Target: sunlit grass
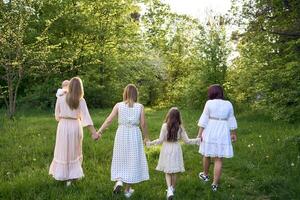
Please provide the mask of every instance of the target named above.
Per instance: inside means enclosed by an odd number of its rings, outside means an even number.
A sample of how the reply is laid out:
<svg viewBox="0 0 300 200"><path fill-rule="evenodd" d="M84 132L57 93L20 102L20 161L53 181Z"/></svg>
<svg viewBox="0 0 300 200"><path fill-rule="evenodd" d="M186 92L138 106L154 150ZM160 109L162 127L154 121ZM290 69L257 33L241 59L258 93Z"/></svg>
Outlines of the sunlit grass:
<svg viewBox="0 0 300 200"><path fill-rule="evenodd" d="M201 161L197 145L182 145L186 172L180 174L175 199L280 199L300 199L299 183L300 173L300 126L278 122L273 122L267 117L251 113L238 113L237 117L239 125L238 142L234 144L235 156L231 159L225 159L220 189L216 194L210 191L210 183L204 184L197 177L198 173L202 170ZM102 139L97 142L93 141L86 129L83 143L84 159L83 166L85 177L68 188L62 183L54 180L47 174L52 159L55 140L56 124L52 112L27 111L19 113L14 122L1 117L0 156L1 160L0 167L0 199L126 199L121 195L116 196L111 193L114 183L110 181L110 168L112 155L113 143L117 124L115 123L105 132ZM145 148L150 172L150 180L134 186L136 192L131 199L165 199L165 185L164 174L155 170L159 155L160 146ZM151 139L157 139L167 110L158 110L146 108L147 120ZM185 127L191 139L197 136L197 121L201 110L183 110L182 115ZM91 111L97 129L112 109L104 109ZM210 173L212 177L212 167Z"/></svg>

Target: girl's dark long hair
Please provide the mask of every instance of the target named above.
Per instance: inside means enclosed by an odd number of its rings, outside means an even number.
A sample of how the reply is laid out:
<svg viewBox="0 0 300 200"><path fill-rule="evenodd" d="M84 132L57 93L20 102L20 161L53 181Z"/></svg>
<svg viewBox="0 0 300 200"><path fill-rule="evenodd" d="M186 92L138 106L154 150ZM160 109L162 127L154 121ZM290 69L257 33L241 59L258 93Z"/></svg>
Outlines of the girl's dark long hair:
<svg viewBox="0 0 300 200"><path fill-rule="evenodd" d="M167 124L167 141L174 142L178 140L178 132L181 126L182 121L181 118L179 110L175 107L174 107L170 109L166 117L165 121Z"/></svg>

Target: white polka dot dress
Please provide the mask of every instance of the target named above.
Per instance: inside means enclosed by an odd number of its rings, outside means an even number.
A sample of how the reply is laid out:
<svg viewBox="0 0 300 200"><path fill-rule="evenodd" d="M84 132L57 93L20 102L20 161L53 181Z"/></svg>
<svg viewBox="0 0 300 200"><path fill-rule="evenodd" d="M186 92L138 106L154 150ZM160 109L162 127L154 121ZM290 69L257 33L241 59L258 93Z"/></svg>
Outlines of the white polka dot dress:
<svg viewBox="0 0 300 200"><path fill-rule="evenodd" d="M133 107L129 107L128 105L121 101L118 105L118 128L116 134L114 143L113 156L111 168L111 180L114 181L120 180L123 182L132 184L147 180L149 179L149 175L148 166L144 149L142 135L140 128L139 128L141 112L143 107L140 103L134 103Z"/></svg>

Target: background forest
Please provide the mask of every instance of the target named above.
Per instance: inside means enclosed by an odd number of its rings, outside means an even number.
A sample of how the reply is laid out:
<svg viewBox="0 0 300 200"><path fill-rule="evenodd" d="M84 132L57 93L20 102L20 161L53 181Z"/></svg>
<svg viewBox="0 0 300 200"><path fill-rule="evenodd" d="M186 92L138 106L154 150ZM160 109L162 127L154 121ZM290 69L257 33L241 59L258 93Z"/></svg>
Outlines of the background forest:
<svg viewBox="0 0 300 200"><path fill-rule="evenodd" d="M113 195L112 190L114 183L110 181L110 170L114 139L117 123L112 125L98 142L93 141L85 129L83 144L83 169L86 177L67 188L65 184L54 180L48 173L53 154L57 124L53 115L56 98L55 94L63 80L79 75L84 83L85 97L96 128L99 128L115 103L121 100L123 88L129 83L137 84L140 93L139 101L144 104L150 139L157 139L166 113L171 106L178 106L181 111L184 124L190 138L196 138L198 130L197 123L207 97L207 89L210 84L219 83L224 87L226 96L233 104L238 123L238 139L234 145L234 158L224 160L222 178L218 192L211 192L210 183L204 184L197 177L202 168L202 161L197 146L182 145L186 172L180 174L175 196L177 200L214 199L254 199L300 199L300 17L300 0L232 0L231 9L223 15L208 11L205 21L186 15L175 13L165 1L154 0L0 0L0 182L0 199L24 200L57 199L71 200L76 199L125 199L124 195ZM159 155L160 147L149 149L145 148L149 168L150 180L134 186L135 192L131 199L142 200L166 199L164 174L155 170Z"/></svg>
<svg viewBox="0 0 300 200"><path fill-rule="evenodd" d="M178 105L182 107L201 108L206 99L206 91L209 84L218 83L223 85L227 94L227 98L234 102L236 107L262 111L269 114L275 119L295 121L300 117L300 2L295 0L251 0L247 1L233 0L231 9L226 16L213 15L207 17L207 24L187 16L171 12L169 5L157 0L133 1L111 0L107 1L73 0L40 0L36 1L26 0L6 0L0 2L0 90L1 94L0 107L7 109L7 116L12 117L18 109L38 108L52 110L55 103L55 93L63 80L79 75L84 81L85 95L89 106L97 108L109 107L121 99L121 93L124 86L129 83L135 83L140 91L140 101L149 106L165 106ZM235 26L235 31L228 31L228 26Z"/></svg>

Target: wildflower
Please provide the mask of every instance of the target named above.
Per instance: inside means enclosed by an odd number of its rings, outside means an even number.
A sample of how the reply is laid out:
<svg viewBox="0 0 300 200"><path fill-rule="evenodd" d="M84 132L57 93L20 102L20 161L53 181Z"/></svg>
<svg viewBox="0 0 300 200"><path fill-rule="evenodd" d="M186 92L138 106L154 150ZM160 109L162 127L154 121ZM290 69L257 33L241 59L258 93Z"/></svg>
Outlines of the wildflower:
<svg viewBox="0 0 300 200"><path fill-rule="evenodd" d="M295 164L292 162L291 165L293 168Z"/></svg>
<svg viewBox="0 0 300 200"><path fill-rule="evenodd" d="M22 148L21 144L20 146L19 144L19 148Z"/></svg>
<svg viewBox="0 0 300 200"><path fill-rule="evenodd" d="M259 139L260 138L263 136L259 135Z"/></svg>
<svg viewBox="0 0 300 200"><path fill-rule="evenodd" d="M278 141L280 141L279 137L277 140Z"/></svg>
<svg viewBox="0 0 300 200"><path fill-rule="evenodd" d="M33 158L33 161L36 161L36 158Z"/></svg>
<svg viewBox="0 0 300 200"><path fill-rule="evenodd" d="M251 146L249 143L248 147L250 148Z"/></svg>
<svg viewBox="0 0 300 200"><path fill-rule="evenodd" d="M268 154L266 157L267 158L269 158Z"/></svg>
<svg viewBox="0 0 300 200"><path fill-rule="evenodd" d="M253 142L251 145L252 146L254 146Z"/></svg>
<svg viewBox="0 0 300 200"><path fill-rule="evenodd" d="M8 175L10 175L10 172L5 173Z"/></svg>

